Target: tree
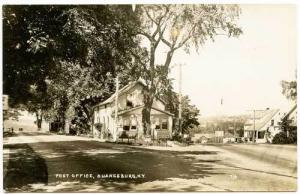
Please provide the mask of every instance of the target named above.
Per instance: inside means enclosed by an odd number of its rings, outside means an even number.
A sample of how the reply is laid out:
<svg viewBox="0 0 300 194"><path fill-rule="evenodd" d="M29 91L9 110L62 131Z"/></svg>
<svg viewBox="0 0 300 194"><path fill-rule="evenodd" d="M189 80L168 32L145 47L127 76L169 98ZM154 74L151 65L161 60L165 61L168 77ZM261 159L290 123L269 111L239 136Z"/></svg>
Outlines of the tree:
<svg viewBox="0 0 300 194"><path fill-rule="evenodd" d="M295 138L297 135L297 126L292 126L291 124L291 120L289 120L289 115L287 115L281 119L281 129L283 130L282 134L278 134L278 136L276 136L276 138L275 142L278 143L283 142L279 139L283 137L284 137L283 134L285 134L285 135L286 140L284 140L285 142L290 143L295 143L297 139ZM297 81L281 81L282 90L282 94L288 99L291 100L296 103L297 97ZM296 110L296 106L292 108ZM290 134L292 134L291 136L290 138Z"/></svg>
<svg viewBox="0 0 300 194"><path fill-rule="evenodd" d="M182 109L182 127L183 133L189 133L189 130L196 127L200 124L198 121L198 117L200 113L200 110L194 105L192 105L190 100L188 96L187 95L182 97L181 105ZM173 126L173 132L174 130L176 134L179 134L179 128L178 124L179 124L178 120L179 110L179 100L178 96L179 94L173 91L172 87L170 86L167 91L166 89L164 92L164 98L163 98L166 102L166 109L171 112L174 116L173 121L174 125Z"/></svg>
<svg viewBox="0 0 300 194"><path fill-rule="evenodd" d="M52 79L49 85L49 91L60 106L58 110L60 120L64 123L66 117L72 120L82 127L88 129L91 123L92 107L98 100L103 100L112 94L115 90L114 78L118 75L121 79L121 85L127 84L130 78L131 60L129 51L135 48L137 44L136 40L131 35L136 25L130 6L81 6L68 10L68 22L65 29L66 33L75 34L77 41L82 41L86 53L84 60L68 61L63 58L56 61L60 64L57 68L58 72L64 72L60 75ZM130 11L125 17L123 14ZM56 94L64 94L62 95L54 95Z"/></svg>
<svg viewBox="0 0 300 194"><path fill-rule="evenodd" d="M291 100L294 101L297 99L297 81L289 81L291 82L285 81L281 81L282 91L282 93L285 97L286 95L286 98Z"/></svg>
<svg viewBox="0 0 300 194"><path fill-rule="evenodd" d="M148 47L141 49L139 54L132 53L140 67L139 76L143 78L146 82L147 87L144 93L144 102L143 115L142 119L146 135L150 133L150 112L154 97L158 94L165 83L168 76L170 64L175 53L178 49L182 48L188 53L191 47L193 47L197 49L209 39L213 40L218 35L226 35L235 37L239 36L242 32L240 28L235 24L240 14L240 8L236 5L206 5L141 5L136 7L136 14L140 17L141 23L140 27L137 32L137 36L142 37L146 40ZM160 44L167 49L164 64L158 64L156 60L157 49Z"/></svg>
<svg viewBox="0 0 300 194"><path fill-rule="evenodd" d="M93 103L93 99L97 99L100 95L104 98L114 91L113 79L118 73L122 80L122 84L128 82L131 61L130 51L136 47L138 41L133 35L138 21L131 10L131 6L119 5L110 6L106 5L96 6L92 5L86 6L35 5L27 6L5 5L4 10L3 26L4 42L4 79L3 83L4 93L10 95L10 105L15 106L19 104L25 104L29 111L38 113L43 112L46 117L52 119L56 118L64 122L66 116L74 116L75 112L85 112L86 117L90 119L90 108ZM42 121L39 115L38 121Z"/></svg>

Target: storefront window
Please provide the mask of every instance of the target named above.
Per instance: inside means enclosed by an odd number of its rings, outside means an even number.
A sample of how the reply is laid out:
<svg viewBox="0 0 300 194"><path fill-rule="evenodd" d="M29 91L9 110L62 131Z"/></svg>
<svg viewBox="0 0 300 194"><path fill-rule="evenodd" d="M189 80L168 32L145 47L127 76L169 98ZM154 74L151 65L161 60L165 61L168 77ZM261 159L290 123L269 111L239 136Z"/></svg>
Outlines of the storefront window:
<svg viewBox="0 0 300 194"><path fill-rule="evenodd" d="M168 129L168 124L167 119L163 119L162 122L162 129Z"/></svg>
<svg viewBox="0 0 300 194"><path fill-rule="evenodd" d="M265 131L260 131L262 132L258 132L258 137L259 139L263 139L265 134Z"/></svg>
<svg viewBox="0 0 300 194"><path fill-rule="evenodd" d="M131 124L131 128L129 129L134 130L138 129L137 128L137 119L135 115L131 115L131 119L130 122L131 120L130 126Z"/></svg>
<svg viewBox="0 0 300 194"><path fill-rule="evenodd" d="M128 131L129 131L130 128L129 121L128 119L124 119L123 122L124 122L123 125L123 130Z"/></svg>
<svg viewBox="0 0 300 194"><path fill-rule="evenodd" d="M160 129L160 122L159 118L155 118L155 129L158 130Z"/></svg>

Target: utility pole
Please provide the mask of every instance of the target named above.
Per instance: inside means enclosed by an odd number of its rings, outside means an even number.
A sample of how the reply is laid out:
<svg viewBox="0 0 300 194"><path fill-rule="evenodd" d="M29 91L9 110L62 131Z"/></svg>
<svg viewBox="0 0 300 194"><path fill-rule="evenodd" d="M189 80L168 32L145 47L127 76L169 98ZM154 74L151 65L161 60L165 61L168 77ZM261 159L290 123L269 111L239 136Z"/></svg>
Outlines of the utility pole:
<svg viewBox="0 0 300 194"><path fill-rule="evenodd" d="M179 120L179 131L181 135L182 133L182 125L181 127L182 122L181 124L182 118L182 65L180 62L179 67L179 116L178 114Z"/></svg>
<svg viewBox="0 0 300 194"><path fill-rule="evenodd" d="M118 99L119 85L118 74L115 79L116 85L115 101L115 125L113 129L114 129L113 132L113 141L117 141L116 140L118 124Z"/></svg>
<svg viewBox="0 0 300 194"><path fill-rule="evenodd" d="M256 112L259 111L263 111L265 110L260 110L252 109L254 110L250 110L248 111L253 111L253 136L252 134L253 138L253 142L251 143L253 143L257 142L258 136L258 130L256 130Z"/></svg>

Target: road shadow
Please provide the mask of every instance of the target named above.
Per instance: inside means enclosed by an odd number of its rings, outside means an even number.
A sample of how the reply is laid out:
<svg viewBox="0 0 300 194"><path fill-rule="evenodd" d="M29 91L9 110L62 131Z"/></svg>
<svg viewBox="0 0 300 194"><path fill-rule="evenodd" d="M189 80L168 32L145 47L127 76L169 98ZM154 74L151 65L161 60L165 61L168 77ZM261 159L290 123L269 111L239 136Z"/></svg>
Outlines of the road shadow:
<svg viewBox="0 0 300 194"><path fill-rule="evenodd" d="M16 145L4 145L2 149L10 149L8 156L8 161L6 172L3 179L3 187L7 192L13 188L20 188L29 184L36 183L48 184L48 173L46 164L44 159L37 154L31 147L26 144L18 144Z"/></svg>
<svg viewBox="0 0 300 194"><path fill-rule="evenodd" d="M185 152L149 150L129 147L129 146L110 143L102 143L94 141L62 141L60 142L49 142L13 145L6 146L11 150L8 168L8 172L4 179L4 187L11 191L42 192L46 192L53 191L57 192L78 191L103 191L120 192L131 191L137 185L150 182L169 181L174 178L187 180L194 179L199 179L219 174L218 170L214 167L220 160L201 159L201 156L217 155L217 152L201 151L191 151ZM109 174L130 174L139 175L143 174L146 177L133 179L129 178L97 178L98 175L107 175ZM157 183L143 191L177 191ZM75 178L71 176L73 174L93 174L94 178ZM195 191L195 188L187 185L183 191ZM59 178L57 174L69 174L69 177ZM35 187L40 183L44 183L39 187ZM197 156L198 159L192 156Z"/></svg>
<svg viewBox="0 0 300 194"><path fill-rule="evenodd" d="M9 131L4 131L3 134L3 138L9 137L13 137L17 136L17 134L13 132Z"/></svg>

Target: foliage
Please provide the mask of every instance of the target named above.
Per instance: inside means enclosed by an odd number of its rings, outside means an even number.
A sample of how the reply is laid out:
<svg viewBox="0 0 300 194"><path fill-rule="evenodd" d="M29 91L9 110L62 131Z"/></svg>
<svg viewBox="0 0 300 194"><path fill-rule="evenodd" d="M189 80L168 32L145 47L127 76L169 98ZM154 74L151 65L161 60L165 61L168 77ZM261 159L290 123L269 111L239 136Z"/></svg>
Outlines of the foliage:
<svg viewBox="0 0 300 194"><path fill-rule="evenodd" d="M199 125L198 118L200 111L195 105L192 105L188 96L183 96L181 101L182 117L182 127L183 133L189 133L189 130L198 126ZM166 109L172 113L174 114L173 125L173 131L176 131L176 133L179 133L179 124L178 120L179 110L179 97L177 93L172 91L172 90L171 86L168 90L164 91L165 95L164 99L166 102Z"/></svg>
<svg viewBox="0 0 300 194"><path fill-rule="evenodd" d="M147 134L150 132L150 112L154 97L158 94L168 81L168 76L170 64L177 49L183 48L188 53L191 47L193 47L197 49L209 39L213 40L218 35L225 35L235 37L239 36L242 32L240 28L235 24L240 14L240 8L235 5L211 5L207 4L187 5L171 4L173 5L139 5L136 9L136 14L140 16L141 23L140 27L137 31L137 36L141 37L145 41L146 47L140 49L139 55L132 53L138 63L137 74L146 81L147 89L144 94L144 102L145 106L143 110L143 124ZM156 60L157 49L160 43L163 47L167 48L166 53L165 60L162 64L158 64Z"/></svg>
<svg viewBox="0 0 300 194"><path fill-rule="evenodd" d="M3 31L5 37L4 42L4 92L10 96L12 106L22 103L26 105L29 111L36 112L42 108L44 117L52 121L64 121L68 118L79 124L83 123L87 129L90 123L91 109L96 101L111 95L114 90L114 78L117 73L122 81L121 85L128 83L131 61L130 51L137 46L137 40L133 35L138 21L132 12L131 6L119 5L84 6L38 5L23 6L11 5L4 6Z"/></svg>
<svg viewBox="0 0 300 194"><path fill-rule="evenodd" d="M101 130L102 124L100 123L96 123L95 126L95 130L96 128L99 132Z"/></svg>
<svg viewBox="0 0 300 194"><path fill-rule="evenodd" d="M297 126L292 126L291 124L291 120L290 120L288 115L286 115L283 119L282 117L281 123L282 135L280 132L280 135L274 137L273 142L274 143L296 143L297 141ZM282 90L282 94L287 97L286 98L296 102L297 98L297 81L281 81ZM296 108L295 106L293 109ZM274 141L275 138L275 142Z"/></svg>
<svg viewBox="0 0 300 194"><path fill-rule="evenodd" d="M150 112L154 97L160 94L163 89L170 84L168 77L170 63L176 50L184 48L187 53L192 46L197 49L209 39L214 40L215 36L224 34L235 37L241 34L241 29L235 24L240 14L240 8L235 5L139 5L134 13L129 5L70 5L66 6L60 5L5 5L3 9L3 34L5 38L3 44L3 70L3 91L11 97L10 105L25 104L30 111L36 112L40 111L49 120L57 120L64 123L66 118L71 119L78 124L84 122L82 126L88 128L91 122L91 113L92 107L98 99L103 99L111 95L115 89L113 79L118 75L123 85L132 79L143 78L147 84L147 88L144 94L143 122L147 133L150 133ZM158 64L155 58L158 44L163 44L167 49L164 64ZM148 42L148 47L137 46L145 38Z"/></svg>
<svg viewBox="0 0 300 194"><path fill-rule="evenodd" d="M275 135L272 141L273 144L293 144L297 143L297 130L292 130L290 133L289 137L288 138L286 132L281 132Z"/></svg>
<svg viewBox="0 0 300 194"><path fill-rule="evenodd" d="M289 81L291 82L285 81L281 81L282 90L282 94L286 96L288 100L289 99L290 99L294 101L297 99L297 81Z"/></svg>
<svg viewBox="0 0 300 194"><path fill-rule="evenodd" d="M20 112L16 109L11 109L7 110L3 110L3 121L11 119L12 120L18 121L19 116L21 116Z"/></svg>

